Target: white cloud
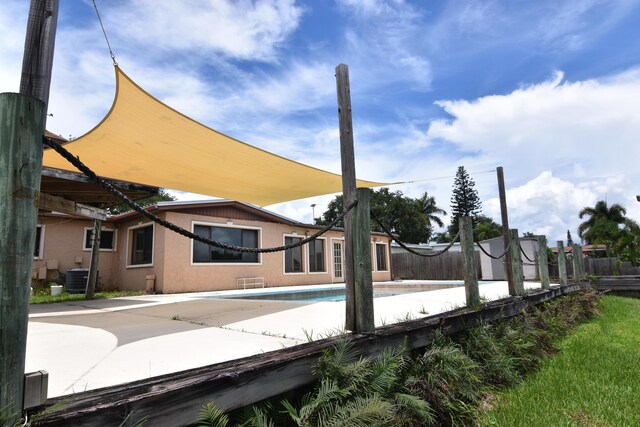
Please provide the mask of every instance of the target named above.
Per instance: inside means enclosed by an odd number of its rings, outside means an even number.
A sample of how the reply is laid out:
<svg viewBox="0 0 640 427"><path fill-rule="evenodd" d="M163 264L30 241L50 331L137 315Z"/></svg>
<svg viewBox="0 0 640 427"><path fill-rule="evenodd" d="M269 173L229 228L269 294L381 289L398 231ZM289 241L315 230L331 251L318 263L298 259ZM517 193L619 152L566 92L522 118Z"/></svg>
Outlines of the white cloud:
<svg viewBox="0 0 640 427"><path fill-rule="evenodd" d="M523 185L508 189L506 193L510 228L518 228L520 233L527 232L547 235L552 246L557 240L566 240L566 230L571 230L574 235L579 221L577 214L584 206L593 206L598 198L597 192L584 185L577 185L571 182L554 177L550 171L544 171L539 175ZM501 218L499 198L491 198L484 203L484 212L494 218Z"/></svg>
<svg viewBox="0 0 640 427"><path fill-rule="evenodd" d="M437 102L454 118L450 120L437 120L431 123L428 132L429 139L448 142L463 152L474 153L474 158L504 166L508 187L516 188L508 195L509 211L524 230L548 234L561 237L568 226L575 235L578 210L608 197L610 203L620 202L628 206L629 195L638 192L640 177L636 163L640 155L640 145L637 141L640 130L640 99L634 95L640 91L640 73L630 71L604 79L563 83L560 72L547 82L521 88L505 95L486 96L473 101L462 100ZM495 218L501 217L495 209L488 212ZM495 205L495 200L486 204L487 209Z"/></svg>
<svg viewBox="0 0 640 427"><path fill-rule="evenodd" d="M155 0L127 1L111 14L104 7L110 28L120 28L122 40L134 41L145 46L163 50L172 50L203 57L213 54L220 54L227 57L245 60L273 61L277 56L277 49L286 42L287 38L298 26L304 10L292 0L223 1L219 0L202 1L194 0L163 2L161 8Z"/></svg>

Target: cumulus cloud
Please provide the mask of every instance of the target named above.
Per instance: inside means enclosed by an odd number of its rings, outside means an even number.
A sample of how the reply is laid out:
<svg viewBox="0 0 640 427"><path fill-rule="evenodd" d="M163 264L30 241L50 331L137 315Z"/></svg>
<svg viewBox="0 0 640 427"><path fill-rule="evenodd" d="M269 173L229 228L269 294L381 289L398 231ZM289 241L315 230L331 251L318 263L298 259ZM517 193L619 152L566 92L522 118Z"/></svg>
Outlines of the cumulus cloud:
<svg viewBox="0 0 640 427"><path fill-rule="evenodd" d="M640 75L634 70L598 80L566 82L562 73L557 73L548 81L523 87L504 95L492 95L473 100L445 100L437 102L453 119L433 121L428 130L428 138L451 144L461 151L475 153L475 157L503 165L510 184L516 188L508 197L516 198L508 203L515 216L523 221L523 226L534 232L548 232L555 236L561 235L565 226L575 229L577 213L582 207L594 204L597 199L628 200L628 194L634 192L640 180L636 165L640 150L637 138L640 133L640 99L633 94L640 92ZM495 210L490 213L499 218Z"/></svg>
<svg viewBox="0 0 640 427"><path fill-rule="evenodd" d="M277 56L277 49L298 26L304 10L292 0L224 1L214 0L205 2L197 0L164 3L160 8L155 0L138 0L126 2L112 13L106 15L111 26L121 28L121 37L142 45L150 46L162 50L172 50L203 57L213 54L218 54L235 59L248 60L273 61Z"/></svg>

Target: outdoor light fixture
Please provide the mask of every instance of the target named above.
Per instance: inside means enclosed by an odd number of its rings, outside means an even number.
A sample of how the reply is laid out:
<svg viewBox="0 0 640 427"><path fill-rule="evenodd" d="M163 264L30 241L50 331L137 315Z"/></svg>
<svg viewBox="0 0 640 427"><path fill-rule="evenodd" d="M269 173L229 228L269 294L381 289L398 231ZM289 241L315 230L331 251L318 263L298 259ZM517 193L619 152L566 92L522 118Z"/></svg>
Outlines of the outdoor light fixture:
<svg viewBox="0 0 640 427"><path fill-rule="evenodd" d="M636 195L636 199L639 203L640 201L640 195Z"/></svg>

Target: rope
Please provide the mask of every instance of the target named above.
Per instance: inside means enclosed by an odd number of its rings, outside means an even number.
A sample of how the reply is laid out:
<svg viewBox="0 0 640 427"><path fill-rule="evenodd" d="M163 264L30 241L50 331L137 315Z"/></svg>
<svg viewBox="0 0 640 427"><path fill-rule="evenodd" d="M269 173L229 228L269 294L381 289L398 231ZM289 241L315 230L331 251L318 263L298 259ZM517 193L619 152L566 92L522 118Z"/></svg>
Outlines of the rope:
<svg viewBox="0 0 640 427"><path fill-rule="evenodd" d="M460 235L460 229L451 242L443 249L437 252L429 254L425 253L421 253L414 250L408 247L393 234L377 217L372 211L371 216L374 221L378 224L389 237L397 243L404 249L408 252L415 255L423 257L434 257L439 256L447 252L453 245L456 241Z"/></svg>
<svg viewBox="0 0 640 427"><path fill-rule="evenodd" d="M489 258L498 260L499 259L503 258L508 252L510 248L511 244L511 242L509 242L509 243L502 254L498 256L494 256L492 255L483 248L479 242L475 242L476 244L484 254L488 256Z"/></svg>
<svg viewBox="0 0 640 427"><path fill-rule="evenodd" d="M521 246L520 247L520 251L525 258L526 259L530 262L533 263L536 261L530 259L525 252Z"/></svg>
<svg viewBox="0 0 640 427"><path fill-rule="evenodd" d="M74 156L64 148L56 142L46 137L43 137L43 143L53 149L88 177L121 200L135 211L154 222L181 235L200 242L219 248L238 252L251 253L269 253L283 251L299 247L307 243L316 239L334 227L352 209L357 205L357 200L350 204L336 219L313 235L293 244L270 248L253 248L230 245L212 240L198 235L192 232L167 221L148 211L130 199L116 188L109 182L97 176L94 172L81 162L79 158Z"/></svg>
<svg viewBox="0 0 640 427"><path fill-rule="evenodd" d="M115 56L113 52L109 41L102 21L96 2L96 0L93 0L93 4L101 27L102 29L103 34L108 47L109 52L113 62L113 65L117 67L118 65L116 61Z"/></svg>

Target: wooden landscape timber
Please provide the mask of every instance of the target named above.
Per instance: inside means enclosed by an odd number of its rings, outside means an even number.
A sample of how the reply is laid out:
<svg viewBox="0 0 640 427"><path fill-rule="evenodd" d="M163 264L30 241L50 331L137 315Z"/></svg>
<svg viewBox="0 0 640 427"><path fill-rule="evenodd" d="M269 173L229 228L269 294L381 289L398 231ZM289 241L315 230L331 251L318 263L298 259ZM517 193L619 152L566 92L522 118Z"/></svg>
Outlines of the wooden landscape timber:
<svg viewBox="0 0 640 427"><path fill-rule="evenodd" d="M193 424L202 404L212 402L224 411L234 410L309 385L316 380L312 372L312 368L320 355L346 337L335 337L213 365L116 386L70 395L48 400L45 406L35 409L47 411L32 424L37 426L119 425L129 413L132 421L148 417L149 426L180 426ZM450 334L466 330L481 324L515 316L527 308L579 290L580 285L570 285L547 290L538 290L519 297L511 297L486 303L476 310L464 308L420 319L377 328L374 333L347 335L361 356L372 356L386 348L406 345L408 349L422 348L430 343L438 329Z"/></svg>
<svg viewBox="0 0 640 427"><path fill-rule="evenodd" d="M606 292L610 295L622 296L627 297L640 298L640 276L636 275L628 275L624 276L604 276L596 278L589 283L598 291L602 292Z"/></svg>

